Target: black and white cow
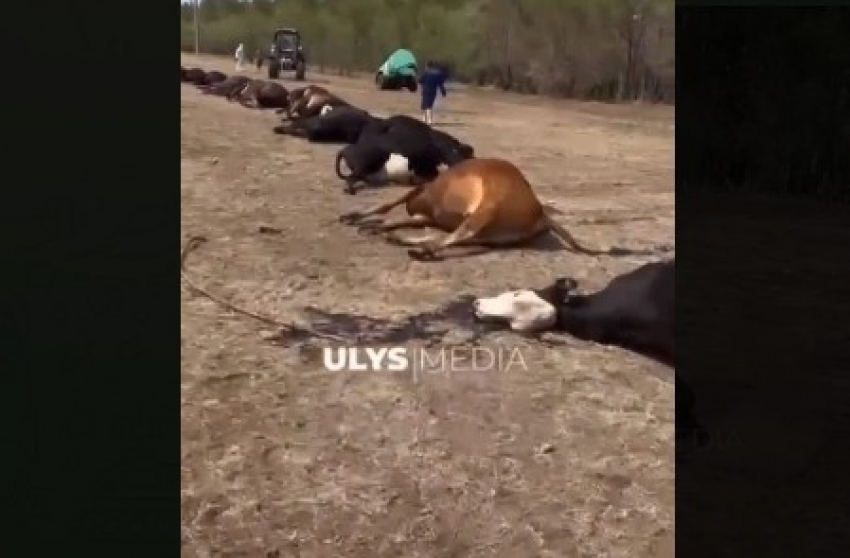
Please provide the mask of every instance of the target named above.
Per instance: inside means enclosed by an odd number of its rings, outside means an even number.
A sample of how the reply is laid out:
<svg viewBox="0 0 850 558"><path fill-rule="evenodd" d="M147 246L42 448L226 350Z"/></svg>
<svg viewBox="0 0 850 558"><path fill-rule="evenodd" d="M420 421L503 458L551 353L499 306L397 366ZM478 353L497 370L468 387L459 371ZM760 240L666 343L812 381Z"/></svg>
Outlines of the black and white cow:
<svg viewBox="0 0 850 558"><path fill-rule="evenodd" d="M474 149L448 134L434 129L420 121L404 115L397 115L384 119L376 119L363 130L357 142L342 149L337 155L335 168L338 177L346 181L345 192L352 194L356 193L356 186L360 181L372 184L391 182L416 183L431 181L437 177L441 166L451 166L474 156ZM342 175L341 166L343 160L351 172L347 175Z"/></svg>
<svg viewBox="0 0 850 558"><path fill-rule="evenodd" d="M560 278L551 285L539 290L524 289L506 292L492 298L479 298L474 301L474 312L478 319L506 322L514 331L530 333L548 331L561 331L581 339L608 345L614 345L640 354L671 367L675 367L675 260L646 264L613 279L601 291L584 295L575 293L577 282L570 278ZM691 388L676 374L676 405L677 436L690 436L702 444L707 437L694 416L695 401Z"/></svg>

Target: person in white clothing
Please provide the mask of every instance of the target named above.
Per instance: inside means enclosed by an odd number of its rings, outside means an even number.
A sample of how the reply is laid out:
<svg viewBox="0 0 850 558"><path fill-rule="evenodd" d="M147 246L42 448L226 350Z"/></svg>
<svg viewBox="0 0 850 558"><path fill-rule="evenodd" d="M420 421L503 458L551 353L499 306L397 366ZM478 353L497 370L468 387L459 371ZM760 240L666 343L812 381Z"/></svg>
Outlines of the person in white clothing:
<svg viewBox="0 0 850 558"><path fill-rule="evenodd" d="M243 43L239 43L239 44L235 51L234 56L236 63L236 70L241 71L245 60L244 47Z"/></svg>

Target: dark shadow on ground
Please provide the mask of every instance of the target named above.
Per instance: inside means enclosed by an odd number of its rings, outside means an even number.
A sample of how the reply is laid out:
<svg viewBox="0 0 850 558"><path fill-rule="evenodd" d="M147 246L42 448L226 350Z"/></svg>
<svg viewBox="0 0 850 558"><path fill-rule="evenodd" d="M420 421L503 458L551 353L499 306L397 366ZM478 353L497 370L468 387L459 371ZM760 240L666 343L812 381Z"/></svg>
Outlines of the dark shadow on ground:
<svg viewBox="0 0 850 558"><path fill-rule="evenodd" d="M295 343L326 339L331 336L352 344L387 345L395 345L418 341L430 346L443 342L448 334L460 330L464 333L463 342L469 344L479 343L487 333L505 327L479 322L474 319L471 303L474 297L470 295L463 295L433 310L397 319L380 318L356 314L329 311L314 307L305 307L306 321L305 326L283 331L271 339L274 343L285 346Z"/></svg>
<svg viewBox="0 0 850 558"><path fill-rule="evenodd" d="M555 235L550 232L541 235L527 242L513 246L500 246L488 247L477 245L457 245L440 252L438 256L430 260L437 261L461 257L470 257L484 254L495 250L502 251L515 251L526 250L534 252L554 253L571 249ZM377 241L401 247L413 248L393 239L394 236L405 238L409 236L421 236L422 232L414 234L407 232L413 229L407 227L398 229L389 234L370 230L370 228L380 224L384 219L380 217L363 219L353 226L358 233L367 236L371 236ZM674 245L670 243L662 243L653 247L647 248L628 248L616 246L609 247L605 253L596 255L614 257L625 257L634 256L655 257L669 255L674 249ZM592 219L579 221L594 224L613 224L626 221L640 220L640 218L610 219ZM564 213L553 206L546 206L546 210L551 215ZM426 227L418 229L422 231L436 231L434 229ZM385 188L385 186L370 187L370 190Z"/></svg>

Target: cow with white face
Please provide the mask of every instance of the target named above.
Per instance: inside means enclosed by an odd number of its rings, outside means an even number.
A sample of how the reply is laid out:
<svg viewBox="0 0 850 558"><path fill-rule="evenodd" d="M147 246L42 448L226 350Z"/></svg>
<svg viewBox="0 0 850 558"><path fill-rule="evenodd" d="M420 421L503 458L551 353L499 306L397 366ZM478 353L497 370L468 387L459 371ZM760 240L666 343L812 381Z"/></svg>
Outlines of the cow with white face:
<svg viewBox="0 0 850 558"><path fill-rule="evenodd" d="M577 281L570 278L560 278L548 287L538 290L512 291L493 298L478 299L474 303L475 314L480 319L501 319L510 323L512 329L519 331L541 331L549 329L565 332L575 337L602 344L618 346L675 367L675 260L646 264L615 278L602 290L591 294L577 294Z"/></svg>
<svg viewBox="0 0 850 558"><path fill-rule="evenodd" d="M550 302L540 297L535 291L526 289L506 292L492 298L479 298L474 301L474 309L476 317L483 321L492 321L507 322L512 330L527 333L541 332L556 326L557 316L557 310Z"/></svg>
<svg viewBox="0 0 850 558"><path fill-rule="evenodd" d="M534 333L552 330L565 332L580 339L621 347L652 359L671 367L675 367L675 260L646 264L615 278L602 290L591 294L578 294L576 281L569 278L559 279L545 289L509 291L495 297L476 299L473 304L475 316L480 320L507 322L513 331ZM684 435L703 444L709 439L694 415L695 399L688 385L676 374L676 407L677 435Z"/></svg>

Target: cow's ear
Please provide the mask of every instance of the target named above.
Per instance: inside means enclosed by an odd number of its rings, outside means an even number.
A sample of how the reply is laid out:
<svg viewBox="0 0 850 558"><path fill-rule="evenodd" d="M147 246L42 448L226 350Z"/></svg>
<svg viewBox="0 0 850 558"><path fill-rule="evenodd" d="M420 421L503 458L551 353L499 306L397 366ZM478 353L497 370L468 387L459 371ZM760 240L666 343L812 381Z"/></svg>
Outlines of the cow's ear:
<svg viewBox="0 0 850 558"><path fill-rule="evenodd" d="M555 286L559 293L563 292L568 293L571 289L571 288L574 283L575 282L568 278L558 278L555 282Z"/></svg>
<svg viewBox="0 0 850 558"><path fill-rule="evenodd" d="M571 278L558 278L555 283L556 285L557 297L564 303L568 302L572 294L577 288L577 282Z"/></svg>

